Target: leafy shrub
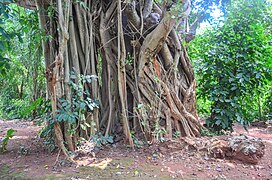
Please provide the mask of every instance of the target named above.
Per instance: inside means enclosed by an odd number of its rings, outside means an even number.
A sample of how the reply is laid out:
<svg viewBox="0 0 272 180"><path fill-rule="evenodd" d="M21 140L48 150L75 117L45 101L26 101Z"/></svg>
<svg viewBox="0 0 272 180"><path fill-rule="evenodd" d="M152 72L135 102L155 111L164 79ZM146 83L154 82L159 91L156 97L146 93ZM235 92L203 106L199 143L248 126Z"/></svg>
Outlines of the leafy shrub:
<svg viewBox="0 0 272 180"><path fill-rule="evenodd" d="M5 103L4 102L1 109L2 113L2 117L5 118L10 119L21 118L25 117L25 114L23 112L25 108L29 106L29 102L27 100L21 99L10 99L9 102Z"/></svg>
<svg viewBox="0 0 272 180"><path fill-rule="evenodd" d="M267 96L265 97L265 101L263 105L264 120L272 120L272 86L267 92Z"/></svg>
<svg viewBox="0 0 272 180"><path fill-rule="evenodd" d="M210 116L207 120L208 127L212 127L219 131L222 129L228 130L232 130L232 126L234 122L238 122L245 126L256 119L261 119L262 109L264 105L266 91L272 86L267 84L271 79L271 70L272 50L271 46L272 38L270 30L271 24L267 22L270 16L267 12L267 5L263 0L253 1L240 0L231 3L228 13L224 22L216 26L212 27L202 34L196 37L190 49L190 54L192 59L196 59L194 62L197 75L198 85L197 97L201 100L197 103L201 107L199 112L205 113L209 112L205 101L210 103Z"/></svg>
<svg viewBox="0 0 272 180"><path fill-rule="evenodd" d="M59 122L66 121L68 121L70 124L75 125L78 120L81 120L83 115L86 111L93 112L94 108L99 108L99 104L97 100L94 100L89 97L90 95L88 91L86 89L84 92L84 84L87 83L91 83L93 79L94 80L98 79L97 78L96 76L88 75L84 76L82 75L78 75L74 72L72 72L70 77L71 79L69 83L69 84L71 88L71 100L62 99L64 98L59 99L60 104L60 108L57 111L57 113L54 118L55 119ZM86 128L91 126L91 125L85 122L84 124L80 124L82 129L86 131Z"/></svg>
<svg viewBox="0 0 272 180"><path fill-rule="evenodd" d="M47 100L47 102L44 98L40 97L38 98L34 101L31 102L29 106L27 106L23 109L21 114L23 115L21 116L28 117L32 116L33 118L38 117L40 117L47 112L49 112L51 108L50 100Z"/></svg>

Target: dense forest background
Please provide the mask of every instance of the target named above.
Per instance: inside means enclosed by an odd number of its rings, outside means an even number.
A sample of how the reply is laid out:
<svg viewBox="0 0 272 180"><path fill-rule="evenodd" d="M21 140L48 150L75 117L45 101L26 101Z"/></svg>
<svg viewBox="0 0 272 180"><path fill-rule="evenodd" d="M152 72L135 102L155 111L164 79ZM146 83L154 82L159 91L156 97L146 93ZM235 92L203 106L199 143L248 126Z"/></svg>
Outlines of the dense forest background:
<svg viewBox="0 0 272 180"><path fill-rule="evenodd" d="M127 124L130 130L126 135L136 144L141 144L143 137L137 133L140 127L148 129L153 140L163 141L166 135L171 131L171 137L178 137L182 135L198 135L199 126L187 125L171 125L175 131L167 129L167 115L155 115L164 120L164 124L155 120L149 124L144 122L154 114L164 112L156 106L157 99L153 99L153 93L150 97L143 96L143 90L138 94L134 96L132 89L134 79L127 77L128 84L126 97L133 96L144 99L141 103L135 101L122 105L126 100L117 101L123 86L113 86L108 79L110 74L119 73L117 85L122 79L122 66L126 66L128 72L135 62L135 58L140 51L129 51L136 54L125 54L115 51L116 59L124 55L120 67L116 65L118 72L113 69L109 70L108 64L103 64L104 59L111 58L107 52L102 51L99 43L104 45L103 38L90 41L95 46L94 51L89 49L94 56L93 66L95 70L81 68L82 64L73 63L79 67L69 67L69 77L62 77L69 88L70 97L64 96L58 99L58 103L55 107L50 104L50 95L46 78L47 69L50 65L45 59L43 46L45 41L52 42L58 37L59 44L55 43L56 48L62 48L61 43L65 33L54 36L63 27L55 28L56 32L49 34L42 28L40 16L44 9L26 8L7 1L0 4L0 117L6 119L38 119L40 123L47 122L47 126L42 133L52 134L55 119L61 123L69 122L72 126L68 128L70 135L77 134L86 138L104 136L106 141L112 141L112 137L116 138L116 134L120 133L117 127L112 127L105 119L112 116L115 110L130 117L134 120L131 124ZM183 77L188 79L188 90L196 88L197 110L189 111L194 106L186 107L189 113L193 115L192 119L200 117L206 120L206 126L214 131L231 130L233 123L238 122L247 127L251 122L272 120L272 83L271 79L272 57L272 6L270 1L233 0L220 2L206 1L191 1L192 13L173 28L179 40L182 52L188 52L184 58L192 63L196 79L196 86L191 88L190 83L194 85L194 78ZM160 84L160 87L154 87L154 97L162 98L159 90L163 89L180 88L175 79L166 80L164 77L177 75L168 69L167 60L162 64L165 68L158 73L156 67L153 73L157 75L149 79L148 74L144 74L142 78L147 78L142 85L148 87L148 84ZM92 9L93 14L89 17L88 8L84 2L76 1L72 4L81 10L75 13L84 12L82 16L90 18L95 22L100 16L95 17L97 9ZM52 4L45 9L50 20L60 21L59 9ZM178 45L173 43L172 35L166 46L165 52L157 52L157 58L165 59L169 52L174 57L176 53L168 50ZM177 9L184 7L183 13L187 12L184 3L179 2L171 8L172 16L179 18ZM98 98L99 94L93 94L92 88L98 89L103 86L107 86L108 91L102 89L100 97L109 92L113 96L105 95L109 101L104 98ZM82 123L78 123L82 118L93 117L94 121L87 120ZM67 53L73 54L73 44L69 44ZM153 1L157 6L161 7L165 6L162 1ZM137 125L133 116L137 116L141 120L141 125ZM109 8L107 3L101 3L101 8ZM141 42L141 37L136 33L135 38ZM187 126L193 129L188 132L184 130ZM116 21L122 21L116 12ZM163 24L161 18L154 24ZM125 132L124 121L119 120ZM120 45L123 51L128 46ZM100 122L96 121L94 117L100 117ZM70 18L69 14L63 18L66 20ZM110 33L116 33L117 26ZM182 76L179 80L179 82L184 81ZM95 26L92 30L99 31ZM147 87L146 91L153 91ZM68 147L69 151L75 148ZM81 56L80 52L74 54ZM176 117L171 117L174 122ZM102 114L108 114L105 118ZM86 27L90 28L90 23ZM149 141L149 137L144 137ZM64 8L64 17L66 12ZM109 105L113 102L113 106Z"/></svg>

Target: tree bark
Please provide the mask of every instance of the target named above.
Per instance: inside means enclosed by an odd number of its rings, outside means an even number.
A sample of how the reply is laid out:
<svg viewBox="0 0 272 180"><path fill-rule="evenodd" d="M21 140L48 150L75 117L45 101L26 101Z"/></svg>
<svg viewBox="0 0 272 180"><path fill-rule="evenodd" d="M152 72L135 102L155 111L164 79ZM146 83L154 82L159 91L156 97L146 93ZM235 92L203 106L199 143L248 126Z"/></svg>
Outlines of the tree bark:
<svg viewBox="0 0 272 180"><path fill-rule="evenodd" d="M164 7L160 7L152 0L130 0L126 1L104 0L100 1L86 0L82 3L58 0L56 4L46 1L36 1L39 10L40 26L51 39L44 39L42 43L46 64L48 89L52 102L53 115L58 114L59 98L71 99L68 85L70 72L73 68L79 73L85 75L97 75L99 80L91 85L84 84L85 90L90 91L90 97L100 101L100 108L88 113L87 122L95 122L96 130L106 135L122 136L119 132L123 132L125 140L133 145L130 129L136 130L136 136L150 142L157 141L163 137L172 138L174 132L179 131L181 135L191 137L200 136L201 125L198 120L195 93L196 84L192 66L182 41L185 41L185 37L179 37L176 32L179 22L186 22L191 9L189 0L183 1L184 12L177 12L183 16L178 19L172 19L176 12L172 12L171 4L166 3ZM61 128L60 123L55 122L55 129L56 141L65 154L68 154L63 141L67 140L70 152L74 149L72 139L67 132L70 127L69 123L65 122L65 128ZM56 10L54 14L50 16L46 10L50 3ZM96 131L91 128L85 132L89 136ZM77 133L83 137L82 129L76 127ZM193 32L195 26L190 30ZM77 123L81 123L80 118Z"/></svg>

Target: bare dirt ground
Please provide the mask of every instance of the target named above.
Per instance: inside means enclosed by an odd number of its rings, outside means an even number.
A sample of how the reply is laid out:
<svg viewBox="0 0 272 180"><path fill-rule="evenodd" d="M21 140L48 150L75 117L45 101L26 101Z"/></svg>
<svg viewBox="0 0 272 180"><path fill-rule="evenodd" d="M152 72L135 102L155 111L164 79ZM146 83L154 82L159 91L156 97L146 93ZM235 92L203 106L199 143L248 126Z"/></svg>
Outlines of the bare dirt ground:
<svg viewBox="0 0 272 180"><path fill-rule="evenodd" d="M175 149L166 153L156 145L133 150L122 144L116 144L105 147L96 154L96 161L101 162L101 166L97 167L84 166L80 167L76 167L66 162L61 155L58 159L58 166L54 166L59 152L49 153L38 136L41 127L35 125L31 122L18 120L6 121L0 120L0 139L4 136L7 130L11 128L15 129L14 137L8 143L7 152L0 155L0 179L69 179L73 180L78 179L174 179L236 179L243 180L254 179L267 180L272 179L272 128L250 127L248 133L240 125L235 125L233 135L238 135L243 134L249 136L260 138L265 142L265 155L257 165L253 165L245 164L241 162L227 159L216 159L201 155L200 153L183 149ZM216 138L227 138L227 136L221 136Z"/></svg>

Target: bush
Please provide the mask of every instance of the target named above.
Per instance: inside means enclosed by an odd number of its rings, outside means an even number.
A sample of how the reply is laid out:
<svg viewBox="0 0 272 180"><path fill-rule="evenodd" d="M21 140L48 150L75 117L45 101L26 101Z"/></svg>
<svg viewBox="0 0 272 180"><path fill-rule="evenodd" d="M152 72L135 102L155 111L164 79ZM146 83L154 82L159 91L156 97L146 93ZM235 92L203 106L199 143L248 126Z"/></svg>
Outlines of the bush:
<svg viewBox="0 0 272 180"><path fill-rule="evenodd" d="M202 34L197 36L190 46L190 56L194 61L198 84L198 104L200 107L199 111L206 114L209 110L207 108L210 104L210 116L207 120L207 125L218 130L232 130L232 126L234 122L238 122L245 126L256 119L263 119L263 113L269 114L266 104L269 105L270 100L266 93L272 86L268 84L271 80L272 47L271 49L272 36L270 30L272 25L266 21L271 18L267 11L267 5L263 0L253 1L240 0L231 3L229 7L229 12L226 16L224 23L219 24L208 29Z"/></svg>

